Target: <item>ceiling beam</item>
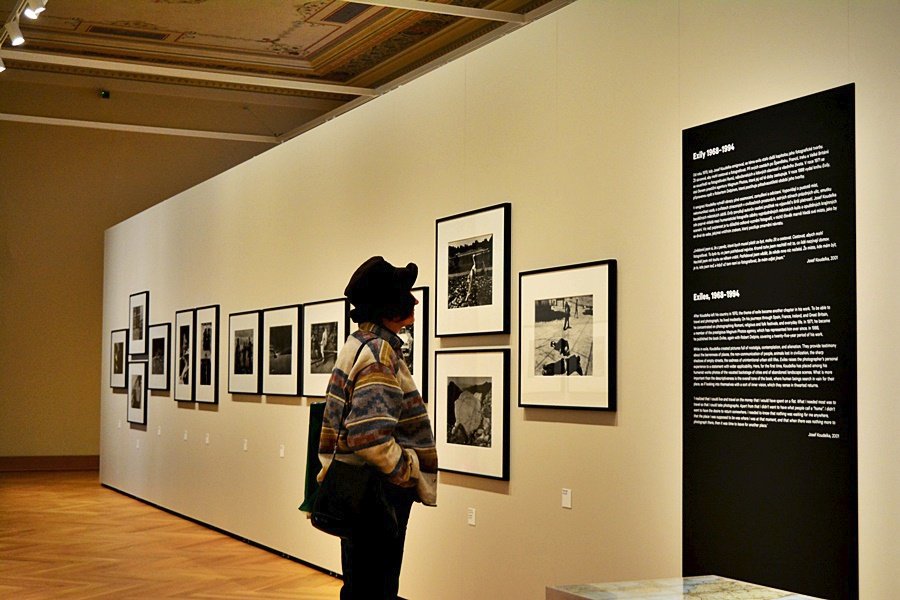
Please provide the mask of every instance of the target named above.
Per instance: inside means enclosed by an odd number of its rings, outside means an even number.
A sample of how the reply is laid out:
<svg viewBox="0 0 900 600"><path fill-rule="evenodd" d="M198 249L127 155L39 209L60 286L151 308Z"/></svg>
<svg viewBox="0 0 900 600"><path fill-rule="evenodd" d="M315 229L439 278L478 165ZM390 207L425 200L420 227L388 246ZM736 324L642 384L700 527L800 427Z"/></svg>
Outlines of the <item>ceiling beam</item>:
<svg viewBox="0 0 900 600"><path fill-rule="evenodd" d="M70 67L83 68L154 75L158 76L264 87L371 97L379 95L374 89L279 78L265 77L191 69L166 67L152 65L66 56L17 50L0 49L0 58L6 60L60 65Z"/></svg>
<svg viewBox="0 0 900 600"><path fill-rule="evenodd" d="M103 122L78 120L5 113L0 113L0 121L4 121L48 125L86 128L148 134L214 139L232 141L262 143L275 145L282 142L276 137L211 131L168 128Z"/></svg>
<svg viewBox="0 0 900 600"><path fill-rule="evenodd" d="M356 4L360 4L439 14L454 16L519 24L523 25L529 23L524 15L509 12L472 8L419 0L352 0Z"/></svg>

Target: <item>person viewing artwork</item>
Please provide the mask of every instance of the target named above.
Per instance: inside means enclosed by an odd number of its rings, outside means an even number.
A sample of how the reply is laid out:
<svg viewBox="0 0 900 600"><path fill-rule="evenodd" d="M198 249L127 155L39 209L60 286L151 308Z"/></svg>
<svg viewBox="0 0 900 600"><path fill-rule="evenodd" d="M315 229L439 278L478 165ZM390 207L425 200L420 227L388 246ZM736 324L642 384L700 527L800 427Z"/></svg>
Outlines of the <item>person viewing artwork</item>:
<svg viewBox="0 0 900 600"><path fill-rule="evenodd" d="M414 322L414 307L418 302L410 292L419 270L413 262L402 268L394 267L379 255L364 262L352 275L344 293L353 307L349 317L359 325L339 351L329 383L319 446L319 456L323 466L317 480L322 481L336 449L335 459L353 464L370 464L380 475L388 507L375 503L365 507L363 522L347 537L341 539L341 557L344 580L340 600L384 600L397 598L406 532L412 505L417 501L427 506L436 506L437 456L432 428L424 402L403 359L402 340L397 333ZM384 528L385 512L392 509L396 513L397 531Z"/></svg>

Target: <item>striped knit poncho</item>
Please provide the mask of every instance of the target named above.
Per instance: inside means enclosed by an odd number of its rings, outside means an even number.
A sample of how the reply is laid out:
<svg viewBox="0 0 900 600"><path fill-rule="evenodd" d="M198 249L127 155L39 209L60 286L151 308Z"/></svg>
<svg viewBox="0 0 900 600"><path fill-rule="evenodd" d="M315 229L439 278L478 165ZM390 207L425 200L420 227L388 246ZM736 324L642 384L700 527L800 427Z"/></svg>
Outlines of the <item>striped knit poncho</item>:
<svg viewBox="0 0 900 600"><path fill-rule="evenodd" d="M390 483L403 487L416 487L420 502L430 506L436 505L436 487L437 457L432 429L424 402L401 355L402 339L378 324L364 323L347 340L338 357L329 383L319 448L320 460L324 466L318 477L320 482L330 463L332 454L337 443L337 460L353 463L367 462L382 472ZM350 410L342 429L340 424L345 405L349 400Z"/></svg>

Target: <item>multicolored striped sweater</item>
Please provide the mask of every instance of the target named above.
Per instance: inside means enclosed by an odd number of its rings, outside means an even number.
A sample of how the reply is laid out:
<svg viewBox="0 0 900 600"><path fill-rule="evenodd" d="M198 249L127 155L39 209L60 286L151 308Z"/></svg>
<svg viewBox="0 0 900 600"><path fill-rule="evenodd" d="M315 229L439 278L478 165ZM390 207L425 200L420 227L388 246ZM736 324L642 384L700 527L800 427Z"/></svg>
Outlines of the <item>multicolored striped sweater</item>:
<svg viewBox="0 0 900 600"><path fill-rule="evenodd" d="M437 456L434 437L425 404L401 355L402 340L390 330L374 323L363 323L347 340L340 352L328 385L325 411L318 454L324 467L317 477L321 481L329 465L337 443L337 460L358 464L365 462L375 466L393 484L403 487L416 487L420 502L430 506L436 506ZM348 399L351 406L344 425L340 427L341 418Z"/></svg>

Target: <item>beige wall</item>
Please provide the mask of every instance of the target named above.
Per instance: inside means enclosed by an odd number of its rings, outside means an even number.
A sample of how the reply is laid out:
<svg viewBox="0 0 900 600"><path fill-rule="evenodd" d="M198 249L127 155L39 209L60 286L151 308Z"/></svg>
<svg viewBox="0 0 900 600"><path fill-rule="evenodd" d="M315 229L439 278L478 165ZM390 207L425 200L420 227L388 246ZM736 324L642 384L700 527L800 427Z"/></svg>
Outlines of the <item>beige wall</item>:
<svg viewBox="0 0 900 600"><path fill-rule="evenodd" d="M96 397L103 381L98 381L101 359L104 229L267 148L263 145L0 122L0 347L0 457L98 455L100 442L100 407ZM12 88L0 82L0 106L7 106Z"/></svg>
<svg viewBox="0 0 900 600"><path fill-rule="evenodd" d="M890 362L900 326L891 294L898 284L895 196L900 58L895 33L900 23L900 8L894 2L605 2L583 0L112 228L106 233L101 379L108 373L108 331L125 326L129 292L151 290L151 322L172 321L176 309L221 303L223 332L230 312L337 297L352 269L371 254L420 263L420 284L434 285L434 219L502 201L512 201L512 270L519 271L603 258L619 260L619 409L614 415L518 409L513 376L509 483L442 473L438 509L415 508L400 593L412 599L540 599L547 584L677 576L681 567L681 252L680 137L684 128L851 82L857 83L861 590L863 599L887 599L895 578L890 557L898 555L897 390L900 378ZM308 412L304 402L230 398L223 368L221 403L215 408L179 405L166 395L151 397L147 430L125 424L125 398L104 388L101 395L101 475L103 482L329 569L339 569L338 543L312 529L296 509L302 497ZM433 347L507 345L517 352L517 333L433 343ZM573 489L573 510L559 508L562 487ZM478 526L466 526L466 507L477 508ZM513 276L513 308L519 302Z"/></svg>

